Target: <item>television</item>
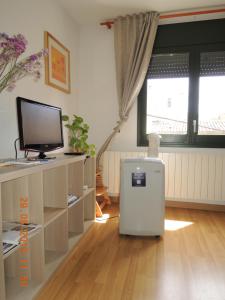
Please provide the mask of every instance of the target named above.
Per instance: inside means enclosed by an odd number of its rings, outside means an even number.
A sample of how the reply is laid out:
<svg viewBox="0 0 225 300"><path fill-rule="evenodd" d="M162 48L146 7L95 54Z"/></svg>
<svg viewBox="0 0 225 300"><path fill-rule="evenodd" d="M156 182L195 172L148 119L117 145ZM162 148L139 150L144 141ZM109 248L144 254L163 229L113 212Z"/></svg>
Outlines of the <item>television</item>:
<svg viewBox="0 0 225 300"><path fill-rule="evenodd" d="M27 151L35 151L39 152L37 159L43 159L47 158L45 152L52 151L63 147L64 145L63 139L62 122L62 113L61 108L49 105L31 100L20 97L17 97L17 107L18 125L20 144L20 149Z"/></svg>

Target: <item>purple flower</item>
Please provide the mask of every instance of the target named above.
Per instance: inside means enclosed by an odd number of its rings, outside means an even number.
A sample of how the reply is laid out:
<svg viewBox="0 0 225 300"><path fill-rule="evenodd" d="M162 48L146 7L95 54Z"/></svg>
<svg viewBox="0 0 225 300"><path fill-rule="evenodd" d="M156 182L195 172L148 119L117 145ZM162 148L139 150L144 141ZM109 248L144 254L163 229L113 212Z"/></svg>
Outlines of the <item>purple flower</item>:
<svg viewBox="0 0 225 300"><path fill-rule="evenodd" d="M20 34L16 35L12 36L14 37L9 37L9 36L3 33L1 34L0 35L0 50L6 53L11 57L9 58L16 58L20 56L26 49L27 42L24 36Z"/></svg>
<svg viewBox="0 0 225 300"><path fill-rule="evenodd" d="M9 36L5 33L0 33L0 39L7 39Z"/></svg>
<svg viewBox="0 0 225 300"><path fill-rule="evenodd" d="M7 91L11 92L16 86L15 82L13 80L9 85L8 83L7 90Z"/></svg>
<svg viewBox="0 0 225 300"><path fill-rule="evenodd" d="M44 48L46 49L44 49L41 51L43 56L47 56L49 53L48 49Z"/></svg>
<svg viewBox="0 0 225 300"><path fill-rule="evenodd" d="M11 37L4 33L0 33L0 92L5 89L11 91L15 86L17 81L21 79L26 76L32 76L36 80L40 79L41 74L40 72L41 66L42 68L41 60L43 56L47 55L47 50L43 49L40 51L31 55L24 59L18 61L18 57L26 50L27 41L22 34L18 34Z"/></svg>
<svg viewBox="0 0 225 300"><path fill-rule="evenodd" d="M34 74L34 80L36 81L40 79L41 75L40 71L36 71Z"/></svg>
<svg viewBox="0 0 225 300"><path fill-rule="evenodd" d="M31 61L36 61L38 58L38 56L36 55L31 55L30 58Z"/></svg>

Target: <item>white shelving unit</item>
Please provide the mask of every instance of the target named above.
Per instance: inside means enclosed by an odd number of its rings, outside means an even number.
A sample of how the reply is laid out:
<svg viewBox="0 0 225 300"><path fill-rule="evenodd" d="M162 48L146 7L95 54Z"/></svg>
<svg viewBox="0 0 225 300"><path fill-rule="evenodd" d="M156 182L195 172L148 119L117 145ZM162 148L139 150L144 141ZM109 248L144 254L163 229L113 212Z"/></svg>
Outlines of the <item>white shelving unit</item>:
<svg viewBox="0 0 225 300"><path fill-rule="evenodd" d="M79 156L68 157L61 155L55 159L43 164L32 166L21 166L21 165L2 167L0 169L0 300L30 300L34 298L49 278L83 235L93 223L95 219L95 158L90 158L86 159L85 156ZM20 222L22 212L28 216L29 222L38 224L42 227L29 236L26 257L27 262L25 268L29 279L27 287L21 287L20 279L24 271L21 264L21 244L3 256L2 249L2 221L15 221ZM69 206L67 206L67 194L74 194L80 198ZM28 208L20 208L20 198L28 198ZM83 190L84 185L88 186L87 190Z"/></svg>

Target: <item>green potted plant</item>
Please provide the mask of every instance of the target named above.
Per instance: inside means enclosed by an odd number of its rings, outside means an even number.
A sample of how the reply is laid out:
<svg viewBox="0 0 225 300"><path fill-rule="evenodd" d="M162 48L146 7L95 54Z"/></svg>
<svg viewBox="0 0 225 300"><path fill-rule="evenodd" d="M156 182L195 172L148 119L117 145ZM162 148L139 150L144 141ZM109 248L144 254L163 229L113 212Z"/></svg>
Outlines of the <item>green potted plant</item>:
<svg viewBox="0 0 225 300"><path fill-rule="evenodd" d="M72 147L73 151L79 154L85 154L92 157L95 156L95 145L93 144L88 144L87 141L88 137L89 125L85 123L82 117L73 114L73 118L71 122L68 115L63 115L62 118L63 121L66 122L65 127L69 129L69 145Z"/></svg>

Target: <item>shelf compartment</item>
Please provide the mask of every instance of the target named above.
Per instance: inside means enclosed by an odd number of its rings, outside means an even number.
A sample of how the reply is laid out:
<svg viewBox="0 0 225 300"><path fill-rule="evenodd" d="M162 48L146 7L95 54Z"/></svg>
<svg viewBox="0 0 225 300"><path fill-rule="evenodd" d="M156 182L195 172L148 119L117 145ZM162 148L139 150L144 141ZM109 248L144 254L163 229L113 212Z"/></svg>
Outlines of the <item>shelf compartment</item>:
<svg viewBox="0 0 225 300"><path fill-rule="evenodd" d="M55 251L46 250L45 253L45 278L47 278L56 270L59 265L63 260L65 257L65 253L61 252Z"/></svg>
<svg viewBox="0 0 225 300"><path fill-rule="evenodd" d="M51 222L48 222L47 226L45 226L44 231L44 246L45 250L60 252L66 252L68 249L68 213L67 208L63 210L54 212L51 212L51 219L50 217Z"/></svg>
<svg viewBox="0 0 225 300"><path fill-rule="evenodd" d="M43 209L42 180L42 173L36 173L30 175L21 177L13 180L7 181L1 184L1 192L2 212L3 220L20 222L21 213L27 214L29 222L37 224L42 224L43 220ZM27 207L23 207L21 212L20 201L23 198L28 200L28 204Z"/></svg>
<svg viewBox="0 0 225 300"><path fill-rule="evenodd" d="M28 286L24 288L25 287L20 287L20 283L18 278L11 278L7 277L5 278L6 294L6 299L9 300L29 300L33 299L33 297L39 290L41 286L40 283L39 283L34 280L30 280ZM4 299L5 298L0 298L0 299Z"/></svg>
<svg viewBox="0 0 225 300"><path fill-rule="evenodd" d="M14 251L7 256L7 253L4 260L4 264L5 272L8 277L16 277L20 275L21 274L21 270L20 259L25 258L27 259L27 267L29 274L29 278L31 278L35 280L40 282L43 278L44 256L43 234L43 230L39 230L36 234L32 235L28 240L28 251L26 252L18 251ZM20 245L15 249L18 250L21 248L21 245Z"/></svg>
<svg viewBox="0 0 225 300"><path fill-rule="evenodd" d="M45 279L47 280L51 275L63 261L67 258L69 253L74 249L75 245L77 245L78 241L83 237L84 233L86 233L90 228L92 224L93 226L93 221L88 221L84 223L84 232L79 234L73 233L69 233L69 238L68 251L67 253L63 253L55 251L51 251L47 250L45 252Z"/></svg>
<svg viewBox="0 0 225 300"><path fill-rule="evenodd" d="M67 167L65 166L62 166L50 169L43 172L43 190L44 206L49 207L66 208L67 206Z"/></svg>
<svg viewBox="0 0 225 300"><path fill-rule="evenodd" d="M68 193L71 194L78 196L76 197L80 197L83 195L83 191L84 173L84 164L83 160L81 161L75 162L68 165Z"/></svg>
<svg viewBox="0 0 225 300"><path fill-rule="evenodd" d="M83 233L76 233L70 232L69 235L69 251L72 250L77 243L84 235L90 228L93 225L94 221L85 221L84 224L84 229Z"/></svg>
<svg viewBox="0 0 225 300"><path fill-rule="evenodd" d="M79 200L69 207L68 214L68 231L74 233L79 234L77 233L82 233L84 229L84 204L83 199L79 199Z"/></svg>
<svg viewBox="0 0 225 300"><path fill-rule="evenodd" d="M18 245L13 248L8 252L4 254L3 255L3 260L7 259L7 258L15 252L18 251L18 250L20 246L21 245Z"/></svg>
<svg viewBox="0 0 225 300"><path fill-rule="evenodd" d="M86 199L84 198L90 194L90 193L95 192L95 188L89 188L85 190L84 189L82 199Z"/></svg>
<svg viewBox="0 0 225 300"><path fill-rule="evenodd" d="M34 286L38 286L43 281L44 277L44 256L43 233L43 229L36 234L32 236L28 241L28 252L22 253L20 251L16 251L9 256L4 260L5 277L6 287L6 299L31 299L30 296L31 289L33 290ZM20 275L28 276L29 280L28 282L28 286L24 287L20 287ZM27 261L26 263L21 263L21 259L26 259ZM24 264L25 264L26 268L22 268Z"/></svg>
<svg viewBox="0 0 225 300"><path fill-rule="evenodd" d="M8 252L4 254L3 255L3 260L7 259L7 258L15 252L19 250L21 246L21 244L18 244L17 246L13 248ZM32 233L30 233L28 237L28 241L33 238L36 234L40 234L42 230L42 228L38 228L37 230Z"/></svg>
<svg viewBox="0 0 225 300"><path fill-rule="evenodd" d="M95 208L96 196L95 189L93 188L89 188L91 189L86 190L82 198L84 199L84 220L95 220Z"/></svg>
<svg viewBox="0 0 225 300"><path fill-rule="evenodd" d="M79 198L75 201L72 203L68 205L68 209L69 209L76 205L81 201L82 201L82 197Z"/></svg>
<svg viewBox="0 0 225 300"><path fill-rule="evenodd" d="M44 207L44 227L48 226L51 222L53 222L59 217L67 211L66 209L58 208L48 207Z"/></svg>
<svg viewBox="0 0 225 300"><path fill-rule="evenodd" d="M88 185L86 186L91 187L95 188L96 184L96 161L94 157L90 157L86 159L84 163L84 185Z"/></svg>

